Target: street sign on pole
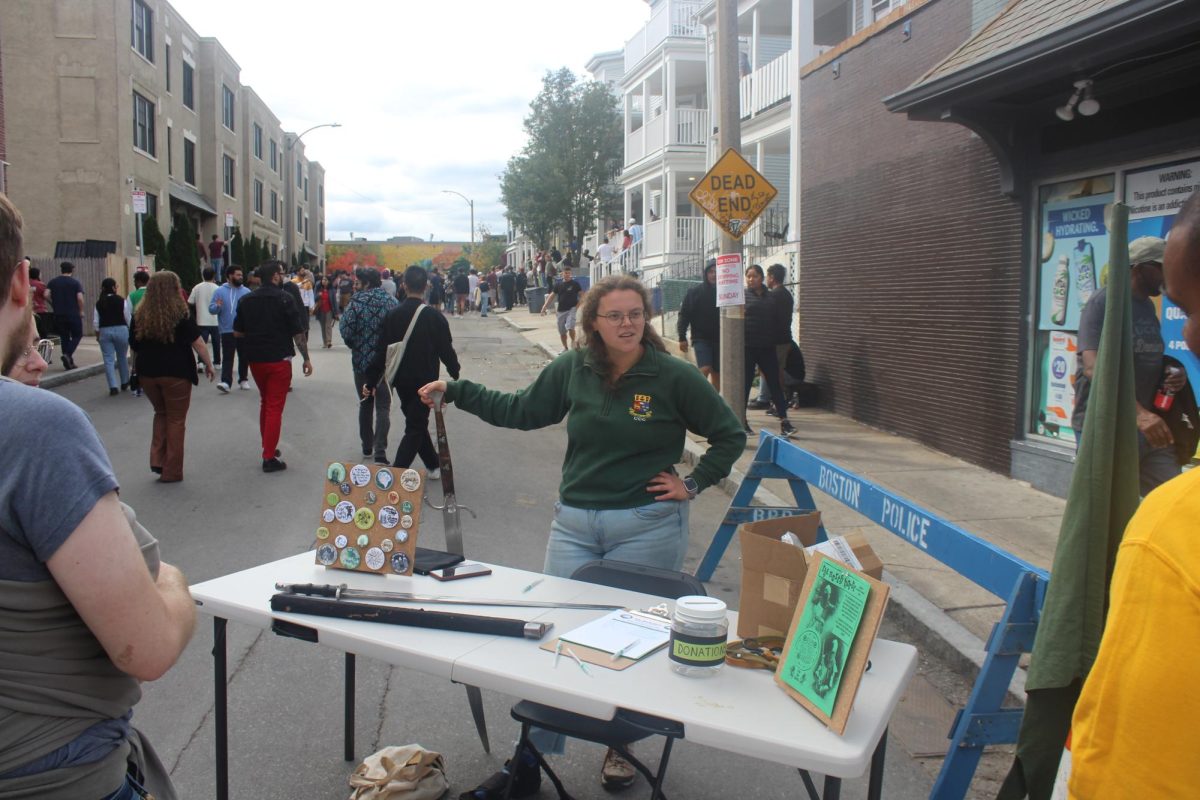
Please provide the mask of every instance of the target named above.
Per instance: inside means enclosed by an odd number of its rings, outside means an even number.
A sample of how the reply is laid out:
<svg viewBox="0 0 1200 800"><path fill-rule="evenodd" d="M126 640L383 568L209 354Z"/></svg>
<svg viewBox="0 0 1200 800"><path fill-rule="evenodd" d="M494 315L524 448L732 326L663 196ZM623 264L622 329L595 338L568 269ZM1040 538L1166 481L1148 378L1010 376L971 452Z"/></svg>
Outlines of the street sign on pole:
<svg viewBox="0 0 1200 800"><path fill-rule="evenodd" d="M734 149L730 147L689 194L689 199L694 203L728 235L739 240L778 193L777 189Z"/></svg>
<svg viewBox="0 0 1200 800"><path fill-rule="evenodd" d="M134 214L143 214L147 213L147 193L143 190L132 190L132 205Z"/></svg>
<svg viewBox="0 0 1200 800"><path fill-rule="evenodd" d="M230 211L225 211L225 228L234 228L234 214Z"/></svg>
<svg viewBox="0 0 1200 800"><path fill-rule="evenodd" d="M717 256L717 291L716 306L745 306L744 284L742 272L742 254L723 254Z"/></svg>

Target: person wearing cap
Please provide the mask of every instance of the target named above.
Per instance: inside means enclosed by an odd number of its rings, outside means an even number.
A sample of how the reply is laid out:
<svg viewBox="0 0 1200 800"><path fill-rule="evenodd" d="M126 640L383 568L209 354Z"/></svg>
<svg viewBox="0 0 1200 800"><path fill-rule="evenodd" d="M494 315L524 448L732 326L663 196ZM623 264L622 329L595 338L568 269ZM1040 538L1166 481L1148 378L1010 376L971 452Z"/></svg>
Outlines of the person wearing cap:
<svg viewBox="0 0 1200 800"><path fill-rule="evenodd" d="M1130 242L1129 255L1131 275L1134 371L1134 386L1137 408L1140 489L1143 496L1180 473L1174 447L1174 438L1164 419L1152 410L1155 395L1160 387L1172 392L1182 389L1186 382L1186 374L1180 370L1167 370L1164 358L1165 349L1156 308L1151 298L1159 296L1163 289L1163 261L1165 240L1145 235ZM1079 356L1074 387L1076 402L1072 420L1077 442L1081 440L1092 376L1098 350L1105 313L1106 288L1101 288L1091 296L1081 313L1078 336Z"/></svg>
<svg viewBox="0 0 1200 800"><path fill-rule="evenodd" d="M641 240L643 235L643 227L638 223L636 218L631 217L628 222L628 230L632 243L635 244Z"/></svg>

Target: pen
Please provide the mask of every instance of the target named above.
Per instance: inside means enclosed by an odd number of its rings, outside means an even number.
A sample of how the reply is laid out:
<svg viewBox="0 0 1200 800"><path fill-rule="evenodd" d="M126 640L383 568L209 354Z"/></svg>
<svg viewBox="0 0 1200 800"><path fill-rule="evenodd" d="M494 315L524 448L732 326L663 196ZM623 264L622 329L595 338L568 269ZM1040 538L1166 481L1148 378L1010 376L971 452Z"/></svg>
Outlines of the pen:
<svg viewBox="0 0 1200 800"><path fill-rule="evenodd" d="M563 646L562 640L561 639L556 643L555 654L554 668L556 669L560 658Z"/></svg>
<svg viewBox="0 0 1200 800"><path fill-rule="evenodd" d="M522 593L527 593L537 586L543 582L544 578L538 578L523 588Z"/></svg>
<svg viewBox="0 0 1200 800"><path fill-rule="evenodd" d="M565 652L572 657L584 673L590 675L589 671L584 663L570 647L565 647Z"/></svg>
<svg viewBox="0 0 1200 800"><path fill-rule="evenodd" d="M617 661L630 649L639 643L640 639L635 639L624 646L614 653L611 658L611 661Z"/></svg>

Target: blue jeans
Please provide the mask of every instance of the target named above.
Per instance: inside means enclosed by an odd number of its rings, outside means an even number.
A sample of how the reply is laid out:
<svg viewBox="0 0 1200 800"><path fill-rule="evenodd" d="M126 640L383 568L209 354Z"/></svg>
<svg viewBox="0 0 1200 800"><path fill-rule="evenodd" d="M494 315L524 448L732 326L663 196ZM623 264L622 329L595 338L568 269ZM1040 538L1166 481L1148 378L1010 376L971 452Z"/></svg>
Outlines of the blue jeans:
<svg viewBox="0 0 1200 800"><path fill-rule="evenodd" d="M481 292L480 305L480 310L481 316L487 316L489 301L490 297L487 291Z"/></svg>
<svg viewBox="0 0 1200 800"><path fill-rule="evenodd" d="M130 371L128 361L129 339L129 329L124 325L100 327L99 332L99 345L102 353L107 381L109 388L117 388L128 384Z"/></svg>
<svg viewBox="0 0 1200 800"><path fill-rule="evenodd" d="M131 775L127 774L123 783L117 790L102 800L140 800L147 796L146 791L142 785Z"/></svg>
<svg viewBox="0 0 1200 800"><path fill-rule="evenodd" d="M213 269L215 273L215 280L218 285L223 282L224 262L224 258L210 258L210 265Z"/></svg>

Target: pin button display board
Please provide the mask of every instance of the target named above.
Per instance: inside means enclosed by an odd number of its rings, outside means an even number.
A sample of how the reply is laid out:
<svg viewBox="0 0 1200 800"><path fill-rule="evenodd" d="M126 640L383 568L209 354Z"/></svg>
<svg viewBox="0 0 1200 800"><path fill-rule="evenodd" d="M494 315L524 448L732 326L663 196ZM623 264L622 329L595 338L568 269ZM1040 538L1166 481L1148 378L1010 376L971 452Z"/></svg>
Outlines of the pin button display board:
<svg viewBox="0 0 1200 800"><path fill-rule="evenodd" d="M316 530L316 563L331 568L387 574L412 575L426 476L418 470L333 462L327 466L319 525Z"/></svg>

